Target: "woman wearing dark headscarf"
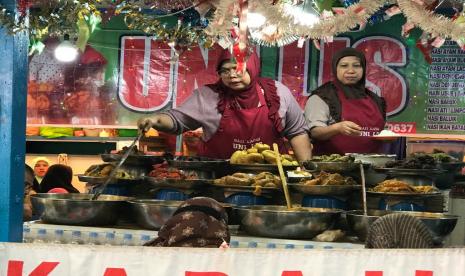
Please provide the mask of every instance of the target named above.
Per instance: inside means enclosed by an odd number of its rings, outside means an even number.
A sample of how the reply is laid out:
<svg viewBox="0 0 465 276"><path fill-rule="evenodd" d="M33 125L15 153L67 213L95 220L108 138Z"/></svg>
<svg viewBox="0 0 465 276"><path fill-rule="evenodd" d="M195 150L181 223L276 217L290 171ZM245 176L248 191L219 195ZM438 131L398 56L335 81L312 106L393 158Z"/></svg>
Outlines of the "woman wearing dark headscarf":
<svg viewBox="0 0 465 276"><path fill-rule="evenodd" d="M314 154L318 155L336 153L340 154L349 153L376 153L382 150L382 142L374 140L369 137L377 134L384 128L386 115L384 99L365 88L366 66L366 60L363 53L353 48L345 48L335 53L332 60L332 71L334 80L326 83L313 91L306 104L305 115L310 131L314 146Z"/></svg>
<svg viewBox="0 0 465 276"><path fill-rule="evenodd" d="M49 167L48 170L40 184L40 193L46 193L53 189L57 188L61 188L65 189L69 193L80 193L72 184L72 180L73 172L71 167L64 165L60 164L56 164Z"/></svg>
<svg viewBox="0 0 465 276"><path fill-rule="evenodd" d="M158 233L158 237L152 241L148 242L145 246L176 247L207 247L218 248L224 242L229 243L230 237L228 226L228 218L224 209L221 204L211 198L203 197L196 197L183 202L168 221L162 226Z"/></svg>
<svg viewBox="0 0 465 276"><path fill-rule="evenodd" d="M140 129L148 130L150 127L170 133L177 134L203 127L203 143L198 155L216 158L229 158L234 151L249 148L254 144L260 142L267 144L277 143L282 151L285 152L283 137L288 139L298 160L305 160L311 158L311 146L303 113L298 104L287 87L276 81L260 77L260 61L254 52L247 61L245 72L236 72L236 63L229 51L225 50L220 57L217 69L219 78L216 83L200 87L179 107L166 112L160 113L148 118L143 118L137 123Z"/></svg>

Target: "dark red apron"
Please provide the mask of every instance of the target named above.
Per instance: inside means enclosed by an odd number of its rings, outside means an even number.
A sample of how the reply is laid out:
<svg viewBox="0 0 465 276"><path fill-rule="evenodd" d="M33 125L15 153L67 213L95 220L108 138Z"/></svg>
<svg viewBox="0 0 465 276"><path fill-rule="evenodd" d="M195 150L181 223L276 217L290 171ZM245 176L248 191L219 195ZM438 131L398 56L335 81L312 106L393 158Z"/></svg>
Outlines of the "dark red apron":
<svg viewBox="0 0 465 276"><path fill-rule="evenodd" d="M334 136L328 140L322 141L314 140L314 148L313 155L320 155L338 153L336 154L355 153L379 153L382 149L382 142L373 139L369 137L378 134L384 127L385 121L377 105L369 96L359 99L347 99L341 89L342 88L338 88L338 95L341 105L342 114L341 115L341 121L351 121L362 127L362 136L351 136L339 134Z"/></svg>
<svg viewBox="0 0 465 276"><path fill-rule="evenodd" d="M200 147L199 154L201 156L224 159L230 158L234 151L247 149L260 142L272 146L273 143L277 143L281 152L287 153L283 140L275 128L272 121L268 118L269 110L262 92L258 92L259 98L260 106L248 109L231 109L231 103L227 102L217 131L207 142L203 142Z"/></svg>

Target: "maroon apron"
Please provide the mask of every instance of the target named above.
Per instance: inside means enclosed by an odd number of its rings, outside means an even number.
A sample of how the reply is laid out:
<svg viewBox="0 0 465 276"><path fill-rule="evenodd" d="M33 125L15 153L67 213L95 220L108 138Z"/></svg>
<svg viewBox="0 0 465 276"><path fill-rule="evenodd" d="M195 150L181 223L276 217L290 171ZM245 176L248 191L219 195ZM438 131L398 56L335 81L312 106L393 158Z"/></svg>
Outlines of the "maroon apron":
<svg viewBox="0 0 465 276"><path fill-rule="evenodd" d="M287 153L283 140L271 121L268 116L269 112L263 93L258 92L259 98L260 106L248 109L231 109L231 104L227 101L217 132L207 141L202 143L199 151L199 155L214 158L226 159L231 157L232 153L238 150L245 150L260 142L272 146L273 143L277 143L281 152Z"/></svg>
<svg viewBox="0 0 465 276"><path fill-rule="evenodd" d="M347 99L341 89L342 88L338 88L337 91L341 106L342 113L341 116L341 121L351 121L362 127L362 136L353 136L338 134L332 137L328 140L322 141L314 140L314 155L320 155L338 153L336 154L355 153L379 153L382 149L382 142L373 139L369 137L378 134L384 127L385 121L377 105L369 96L359 99Z"/></svg>

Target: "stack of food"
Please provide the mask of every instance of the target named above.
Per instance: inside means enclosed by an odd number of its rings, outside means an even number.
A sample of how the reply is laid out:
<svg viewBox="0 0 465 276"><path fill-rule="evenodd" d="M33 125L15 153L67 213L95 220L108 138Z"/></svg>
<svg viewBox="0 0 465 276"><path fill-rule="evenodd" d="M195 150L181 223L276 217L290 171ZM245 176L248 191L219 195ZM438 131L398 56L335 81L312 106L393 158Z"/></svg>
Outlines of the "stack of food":
<svg viewBox="0 0 465 276"><path fill-rule="evenodd" d="M214 184L218 185L235 186L250 186L254 187L258 186L263 187L276 188L281 187L282 183L279 177L269 172L262 172L255 175L243 173L236 173L219 178L214 180Z"/></svg>
<svg viewBox="0 0 465 276"><path fill-rule="evenodd" d="M100 177L105 178L103 177L108 177L112 171L115 167L113 164L96 164L98 165L93 165L88 168L85 172L84 174L85 176ZM132 175L125 170L121 168L115 173L115 178L120 179L135 179L135 176Z"/></svg>
<svg viewBox="0 0 465 276"><path fill-rule="evenodd" d="M353 156L349 155L331 154L332 155L328 155L314 156L311 161L316 162L354 162L355 158Z"/></svg>
<svg viewBox="0 0 465 276"><path fill-rule="evenodd" d="M159 164L153 165L153 169L149 174L150 177L152 177L160 179L176 179L180 180L193 179L197 179L199 178L197 174L197 173L190 171L183 171L176 168L169 167L166 163L162 164Z"/></svg>
<svg viewBox="0 0 465 276"><path fill-rule="evenodd" d="M386 180L380 183L372 189L373 192L386 193L402 193L423 194L427 194L439 192L437 188L433 186L412 186L405 182L394 179L389 179L391 180Z"/></svg>
<svg viewBox="0 0 465 276"><path fill-rule="evenodd" d="M357 183L350 177L345 177L337 173L334 173L320 172L314 179L301 181L300 184L312 186L317 185L357 185Z"/></svg>
<svg viewBox="0 0 465 276"><path fill-rule="evenodd" d="M255 143L254 146L246 150L235 151L232 155L230 159L230 164L277 164L277 157L275 152L269 148L271 146L261 143ZM298 162L289 154L281 154L281 162L283 166L299 166Z"/></svg>

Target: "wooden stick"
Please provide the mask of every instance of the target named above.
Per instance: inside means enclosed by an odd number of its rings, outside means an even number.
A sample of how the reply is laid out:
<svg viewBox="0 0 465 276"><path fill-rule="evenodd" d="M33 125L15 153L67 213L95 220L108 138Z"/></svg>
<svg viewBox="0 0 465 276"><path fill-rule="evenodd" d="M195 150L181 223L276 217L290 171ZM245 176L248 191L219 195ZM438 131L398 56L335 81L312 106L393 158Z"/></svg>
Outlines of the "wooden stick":
<svg viewBox="0 0 465 276"><path fill-rule="evenodd" d="M281 161L281 156L279 152L278 145L275 143L273 143L273 148L276 155L276 159L279 172L282 183L284 193L286 201L287 207L290 210L292 208L292 204L287 184L286 176L284 173L284 172Z"/></svg>
<svg viewBox="0 0 465 276"><path fill-rule="evenodd" d="M367 208L366 191L366 184L364 172L363 163L360 163L360 170L362 185L362 191L363 207L364 215L367 216Z"/></svg>

